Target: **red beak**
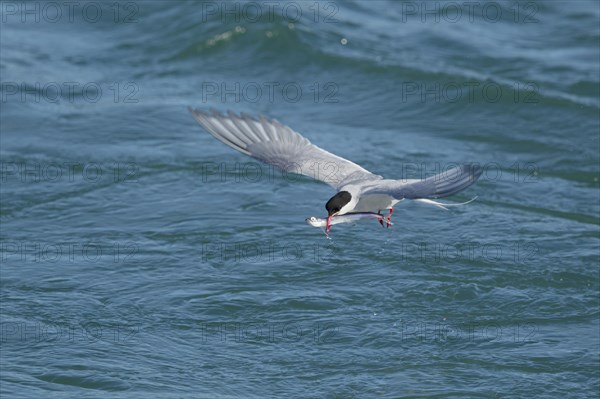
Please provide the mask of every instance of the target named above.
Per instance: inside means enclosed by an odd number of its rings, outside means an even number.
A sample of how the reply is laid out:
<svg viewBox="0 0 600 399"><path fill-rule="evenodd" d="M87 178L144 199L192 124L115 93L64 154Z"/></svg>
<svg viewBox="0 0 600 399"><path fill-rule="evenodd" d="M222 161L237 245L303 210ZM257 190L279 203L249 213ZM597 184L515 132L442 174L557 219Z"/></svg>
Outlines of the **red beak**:
<svg viewBox="0 0 600 399"><path fill-rule="evenodd" d="M325 234L328 236L329 231L331 227L330 223L332 216L328 216L327 219L326 223L326 227Z"/></svg>

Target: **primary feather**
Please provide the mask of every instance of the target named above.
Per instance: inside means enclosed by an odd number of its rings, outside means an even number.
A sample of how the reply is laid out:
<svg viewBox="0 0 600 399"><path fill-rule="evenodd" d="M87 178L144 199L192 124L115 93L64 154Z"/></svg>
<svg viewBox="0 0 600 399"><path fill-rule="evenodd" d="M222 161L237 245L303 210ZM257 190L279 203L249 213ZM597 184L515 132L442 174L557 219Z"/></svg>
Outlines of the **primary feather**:
<svg viewBox="0 0 600 399"><path fill-rule="evenodd" d="M225 115L213 110L209 113L202 110L189 109L195 119L214 137L231 147L247 155L288 172L296 173L311 177L324 182L337 189L349 183L365 180L378 180L383 178L374 174L354 163L322 149L313 144L306 138L274 119L268 119L263 116L257 119L243 113L239 116L230 111Z"/></svg>

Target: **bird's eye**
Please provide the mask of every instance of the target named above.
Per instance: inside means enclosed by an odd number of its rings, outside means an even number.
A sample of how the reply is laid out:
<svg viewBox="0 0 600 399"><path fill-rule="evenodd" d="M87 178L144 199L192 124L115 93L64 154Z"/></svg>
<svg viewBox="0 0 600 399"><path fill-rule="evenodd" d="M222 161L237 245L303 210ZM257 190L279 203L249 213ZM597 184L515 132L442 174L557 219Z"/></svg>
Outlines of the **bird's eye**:
<svg viewBox="0 0 600 399"><path fill-rule="evenodd" d="M316 221L316 217L311 217L311 219L310 217L311 221Z"/></svg>

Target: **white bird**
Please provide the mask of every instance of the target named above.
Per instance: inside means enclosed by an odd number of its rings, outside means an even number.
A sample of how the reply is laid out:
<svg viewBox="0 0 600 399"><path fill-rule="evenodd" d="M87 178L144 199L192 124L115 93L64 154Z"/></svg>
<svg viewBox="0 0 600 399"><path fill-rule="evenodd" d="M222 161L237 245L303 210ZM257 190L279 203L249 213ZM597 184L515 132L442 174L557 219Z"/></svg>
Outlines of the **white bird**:
<svg viewBox="0 0 600 399"><path fill-rule="evenodd" d="M298 133L274 119L268 119L263 116L258 119L244 113L239 116L229 110L226 116L214 110L207 112L202 110L189 108L194 118L214 137L231 147L249 156L288 172L298 173L325 182L337 190L336 194L328 200L325 206L328 213L326 225L326 234L330 230L332 217L353 212L378 212L389 209L388 221L391 225L391 215L396 204L405 199L415 200L444 208L450 205L459 205L440 203L431 199L453 195L465 189L474 183L483 172L479 164L463 164L425 179L386 179L369 171L350 161L335 155L318 147Z"/></svg>

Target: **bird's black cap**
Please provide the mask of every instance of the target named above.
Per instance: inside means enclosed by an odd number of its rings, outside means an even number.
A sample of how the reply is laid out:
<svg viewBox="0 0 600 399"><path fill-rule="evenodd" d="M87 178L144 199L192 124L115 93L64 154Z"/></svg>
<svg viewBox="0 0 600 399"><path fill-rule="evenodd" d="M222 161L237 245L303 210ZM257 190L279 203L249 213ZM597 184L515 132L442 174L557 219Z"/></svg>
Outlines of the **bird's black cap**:
<svg viewBox="0 0 600 399"><path fill-rule="evenodd" d="M328 212L328 217L335 213L340 211L342 207L349 203L352 197L350 193L346 191L341 191L336 194L331 198L328 201L325 206Z"/></svg>

